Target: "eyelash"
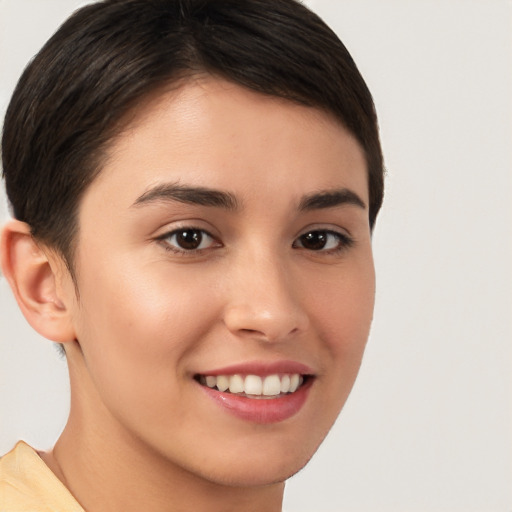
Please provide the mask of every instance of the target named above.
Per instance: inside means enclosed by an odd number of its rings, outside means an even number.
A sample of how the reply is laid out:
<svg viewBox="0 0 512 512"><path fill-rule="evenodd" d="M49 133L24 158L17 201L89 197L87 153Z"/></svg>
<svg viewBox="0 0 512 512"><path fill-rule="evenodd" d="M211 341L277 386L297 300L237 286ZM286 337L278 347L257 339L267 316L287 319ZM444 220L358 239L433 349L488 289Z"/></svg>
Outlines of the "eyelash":
<svg viewBox="0 0 512 512"><path fill-rule="evenodd" d="M354 244L354 240L345 234L336 231L325 229L312 229L305 232L294 240L292 247L314 253L329 255L336 255L350 248ZM190 256L203 253L214 248L210 246L205 248L200 247L205 236L211 239L213 245L217 244L217 247L222 247L222 244L216 240L214 236L207 231L201 228L188 226L168 232L157 238L162 244L166 250L182 256ZM174 237L187 232L194 232L194 234L200 233L201 237L199 240L199 247L187 249L171 245L170 240ZM333 237L337 240L335 247L324 250L323 247L317 250L313 249L309 249L303 245L306 237L313 235L321 238L322 236Z"/></svg>

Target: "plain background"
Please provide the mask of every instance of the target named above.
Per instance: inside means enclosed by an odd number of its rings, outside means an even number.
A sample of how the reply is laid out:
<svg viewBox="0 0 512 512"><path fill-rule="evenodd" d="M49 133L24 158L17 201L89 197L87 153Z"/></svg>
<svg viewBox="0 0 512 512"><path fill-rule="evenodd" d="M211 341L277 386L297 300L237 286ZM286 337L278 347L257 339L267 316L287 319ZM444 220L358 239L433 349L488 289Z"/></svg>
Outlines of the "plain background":
<svg viewBox="0 0 512 512"><path fill-rule="evenodd" d="M309 0L308 4L332 26L351 52L374 95L380 118L382 139L388 172L386 200L373 237L379 286L374 323L361 373L351 396L335 427L309 466L289 482L285 497L286 511L426 511L512 511L512 182L512 2L504 0ZM66 366L50 342L39 338L25 323L2 277L0 284L0 453L7 452L20 437L39 448L51 447L65 423L68 397ZM25 64L74 8L85 3L74 0L0 0L0 112L4 111L16 81ZM1 219L7 219L5 196L0 196Z"/></svg>

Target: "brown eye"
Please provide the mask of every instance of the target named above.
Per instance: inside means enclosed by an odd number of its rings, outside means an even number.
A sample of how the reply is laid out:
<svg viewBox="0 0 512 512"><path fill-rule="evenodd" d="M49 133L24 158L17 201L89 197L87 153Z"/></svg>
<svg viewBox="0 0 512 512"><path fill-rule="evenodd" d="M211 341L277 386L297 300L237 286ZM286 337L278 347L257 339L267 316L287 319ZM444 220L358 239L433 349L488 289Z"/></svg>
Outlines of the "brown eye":
<svg viewBox="0 0 512 512"><path fill-rule="evenodd" d="M208 233L203 230L194 228L184 228L169 233L162 238L171 249L177 251L193 251L206 249L212 246L215 242L213 238Z"/></svg>
<svg viewBox="0 0 512 512"><path fill-rule="evenodd" d="M345 235L333 231L325 230L315 230L302 234L294 243L294 247L296 247L312 251L332 251L341 250L348 247L352 244L352 240Z"/></svg>
<svg viewBox="0 0 512 512"><path fill-rule="evenodd" d="M201 244L203 237L201 231L197 230L184 230L179 232L175 236L177 245L181 248L188 250L194 250L199 248Z"/></svg>
<svg viewBox="0 0 512 512"><path fill-rule="evenodd" d="M302 247L311 250L319 250L324 249L327 243L327 232L315 231L314 232L310 232L303 235L299 238Z"/></svg>

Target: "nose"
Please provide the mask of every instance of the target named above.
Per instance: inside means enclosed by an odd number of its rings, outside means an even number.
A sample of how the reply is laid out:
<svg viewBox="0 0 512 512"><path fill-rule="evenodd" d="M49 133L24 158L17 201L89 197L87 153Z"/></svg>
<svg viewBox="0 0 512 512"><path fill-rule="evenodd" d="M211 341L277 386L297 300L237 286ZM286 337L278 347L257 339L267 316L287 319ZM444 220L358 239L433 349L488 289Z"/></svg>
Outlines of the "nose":
<svg viewBox="0 0 512 512"><path fill-rule="evenodd" d="M224 313L224 323L231 332L238 336L255 338L267 342L278 342L285 341L307 330L309 323L308 315L300 299L300 285L296 282L284 263L277 258L260 255L249 258L243 258L243 262L234 266L230 273L230 289L228 301Z"/></svg>

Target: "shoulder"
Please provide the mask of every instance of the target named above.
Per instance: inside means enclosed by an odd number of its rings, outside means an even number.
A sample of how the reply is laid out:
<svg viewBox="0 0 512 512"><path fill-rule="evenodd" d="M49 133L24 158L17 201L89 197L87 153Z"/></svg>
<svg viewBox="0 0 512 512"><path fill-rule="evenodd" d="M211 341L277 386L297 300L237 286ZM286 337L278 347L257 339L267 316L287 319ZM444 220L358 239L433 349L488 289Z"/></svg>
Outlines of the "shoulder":
<svg viewBox="0 0 512 512"><path fill-rule="evenodd" d="M0 512L57 512L61 511L72 512L84 512L80 506L65 487L49 469L34 449L22 441L19 441L13 450L0 458Z"/></svg>

